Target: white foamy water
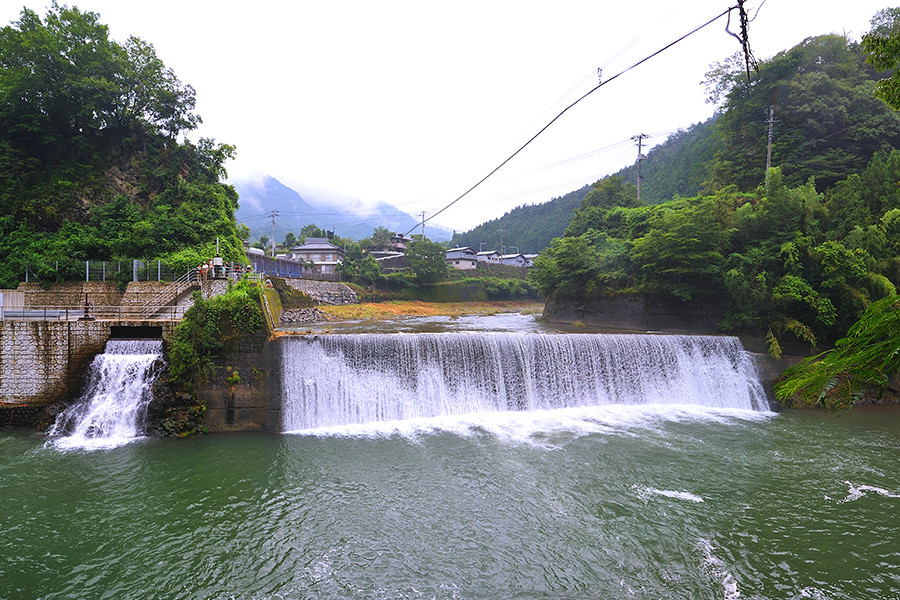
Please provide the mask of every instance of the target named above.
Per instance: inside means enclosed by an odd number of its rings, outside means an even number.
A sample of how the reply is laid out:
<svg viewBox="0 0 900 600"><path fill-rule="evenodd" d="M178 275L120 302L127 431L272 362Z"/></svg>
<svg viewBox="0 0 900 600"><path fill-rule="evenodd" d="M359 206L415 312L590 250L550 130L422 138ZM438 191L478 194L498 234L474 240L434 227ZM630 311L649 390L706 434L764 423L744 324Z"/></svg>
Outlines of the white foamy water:
<svg viewBox="0 0 900 600"><path fill-rule="evenodd" d="M721 582L723 595L722 596L723 600L738 600L742 597L738 587L737 582L732 574L726 567L725 563L714 554L714 549L712 543L707 540L700 540L698 547L703 555L705 565L709 568L712 575Z"/></svg>
<svg viewBox="0 0 900 600"><path fill-rule="evenodd" d="M874 494L889 498L900 498L900 494L893 493L883 488L864 484L857 486L849 481L845 481L849 489L846 497L839 502L844 503L858 500L861 498L866 497L868 493Z"/></svg>
<svg viewBox="0 0 900 600"><path fill-rule="evenodd" d="M704 499L700 496L686 491L668 490L664 490L651 487L635 486L639 497L643 499L647 499L653 496L659 496L673 499L690 501L692 502L703 503Z"/></svg>
<svg viewBox="0 0 900 600"><path fill-rule="evenodd" d="M162 342L158 340L109 340L104 353L96 356L91 365L89 382L82 397L60 414L48 432L53 444L60 449L100 449L116 447L131 442L142 435L146 408L152 398L151 387L157 375L157 366L161 356Z"/></svg>
<svg viewBox="0 0 900 600"><path fill-rule="evenodd" d="M453 333L445 334L366 334L281 338L282 358L283 431L323 429L448 417L479 415L473 419L483 421L486 414L616 406L696 406L720 410L767 411L768 405L751 357L734 337L701 336L580 334ZM562 419L568 426L603 427L579 416L563 415L542 420ZM642 418L640 410L627 418Z"/></svg>
<svg viewBox="0 0 900 600"><path fill-rule="evenodd" d="M777 413L735 409L721 409L692 405L610 405L597 407L579 407L543 410L490 412L354 424L291 430L284 432L322 437L350 437L379 438L397 436L414 440L421 436L436 433L447 433L467 437L487 434L503 442L554 448L555 444L547 439L560 434L565 440L593 434L642 438L662 431L666 424L674 422L693 423L711 423L738 425L772 418Z"/></svg>

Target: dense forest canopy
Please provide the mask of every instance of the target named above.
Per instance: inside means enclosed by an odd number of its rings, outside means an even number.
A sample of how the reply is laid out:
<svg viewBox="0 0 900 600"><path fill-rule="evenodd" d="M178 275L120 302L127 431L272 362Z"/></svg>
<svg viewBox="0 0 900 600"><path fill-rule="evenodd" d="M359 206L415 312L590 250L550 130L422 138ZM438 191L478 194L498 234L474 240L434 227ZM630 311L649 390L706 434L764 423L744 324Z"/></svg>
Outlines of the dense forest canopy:
<svg viewBox="0 0 900 600"><path fill-rule="evenodd" d="M764 179L768 147L769 120L772 124L771 165L780 167L786 184L793 187L804 183L813 177L817 191L824 191L848 175L860 172L877 151L900 147L900 117L874 95L879 75L872 65L866 63L866 53L860 44L838 35L825 35L811 38L761 64L759 74L748 82L740 54L713 65L708 72L706 83L710 101L720 105L715 115L707 121L678 132L653 149L642 163L642 201L652 204L712 191L728 185L735 185L742 190L752 190ZM616 173L632 182L636 181L636 166L632 165Z"/></svg>
<svg viewBox="0 0 900 600"><path fill-rule="evenodd" d="M162 63L151 44L132 36L124 44L111 40L98 15L54 3L43 20L33 11L24 8L18 21L0 29L0 251L6 258L0 266L0 287L14 287L27 269L44 280L62 278L72 269L84 269L74 261L141 258L164 260L184 270L213 255L217 236L225 258L242 261L242 249L233 217L238 195L223 183L225 161L233 155L234 148L210 140L188 141L185 136L199 125L200 117L195 114L195 92Z"/></svg>

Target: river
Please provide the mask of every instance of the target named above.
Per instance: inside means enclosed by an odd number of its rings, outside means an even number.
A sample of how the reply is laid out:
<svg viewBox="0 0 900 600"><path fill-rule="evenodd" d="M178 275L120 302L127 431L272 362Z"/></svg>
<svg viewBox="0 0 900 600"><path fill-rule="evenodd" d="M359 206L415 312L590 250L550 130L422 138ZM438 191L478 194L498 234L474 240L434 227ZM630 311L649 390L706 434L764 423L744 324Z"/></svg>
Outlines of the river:
<svg viewBox="0 0 900 600"><path fill-rule="evenodd" d="M0 432L0 599L141 598L191 599L368 598L476 599L483 598L887 599L900 597L900 463L900 411L859 407L844 415L713 406L679 401L485 411L303 429L279 435L211 435L185 439L138 439L98 450L59 445L36 433Z"/></svg>

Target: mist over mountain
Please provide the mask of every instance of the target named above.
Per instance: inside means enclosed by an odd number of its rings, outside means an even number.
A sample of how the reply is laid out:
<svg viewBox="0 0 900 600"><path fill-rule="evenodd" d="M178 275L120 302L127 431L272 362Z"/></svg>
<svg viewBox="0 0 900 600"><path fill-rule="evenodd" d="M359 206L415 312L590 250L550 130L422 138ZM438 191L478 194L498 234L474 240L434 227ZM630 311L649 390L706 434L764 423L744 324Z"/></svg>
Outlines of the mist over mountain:
<svg viewBox="0 0 900 600"><path fill-rule="evenodd" d="M274 220L274 237L280 242L288 232L298 233L305 225L312 224L341 236L359 240L370 236L375 228L379 226L403 233L416 228L417 222L412 216L388 203L366 203L360 200L332 194L318 194L314 197L304 198L297 191L270 176L266 175L260 177L240 179L230 182L239 193L239 207L235 214L236 220L250 228L252 240L264 235L271 239L273 235L273 211L277 211ZM451 233L445 229L426 223L426 234L430 239L438 241L450 240Z"/></svg>

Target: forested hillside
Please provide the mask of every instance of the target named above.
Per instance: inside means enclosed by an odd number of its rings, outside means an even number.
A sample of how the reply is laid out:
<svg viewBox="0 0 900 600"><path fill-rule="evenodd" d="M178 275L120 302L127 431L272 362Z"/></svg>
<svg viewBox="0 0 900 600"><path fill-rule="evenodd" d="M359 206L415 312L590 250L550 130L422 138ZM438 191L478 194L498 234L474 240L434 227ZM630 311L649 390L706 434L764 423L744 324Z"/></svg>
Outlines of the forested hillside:
<svg viewBox="0 0 900 600"><path fill-rule="evenodd" d="M566 195L542 204L517 207L499 218L486 222L467 232L456 234L451 241L451 246L468 246L476 249L493 250L500 250L502 230L502 243L507 248L513 246L521 253L538 253L549 245L552 239L562 234L580 203L591 187L585 186Z"/></svg>
<svg viewBox="0 0 900 600"><path fill-rule="evenodd" d="M714 91L726 99L717 117L678 135L650 155L660 157L659 169L649 157L645 162L643 200L675 198L655 205L637 201L634 185L623 177L613 176L595 184L581 204L564 237L555 239L534 265L533 275L544 292L559 298L588 299L615 293L650 293L668 296L674 304L704 302L724 307L723 332L765 332L776 355L783 341L830 342L844 334L871 302L894 295L900 282L900 155L900 117L874 95L877 76L859 45L837 35L812 38L764 63L750 83L739 70L720 69ZM770 172L765 174L768 105L775 104L775 131ZM709 162L691 162L710 155Z"/></svg>
<svg viewBox="0 0 900 600"><path fill-rule="evenodd" d="M44 20L31 10L23 9L19 21L0 29L0 256L0 287L15 287L27 269L45 282L84 273L84 260L162 259L176 269L186 269L213 255L217 236L225 259L241 259L242 250L233 215L238 196L230 186L223 185L224 163L235 149L204 138L193 144L184 135L197 127L201 117L194 114L195 92L160 61L152 45L133 36L123 43L112 41L97 14L54 4Z"/></svg>

